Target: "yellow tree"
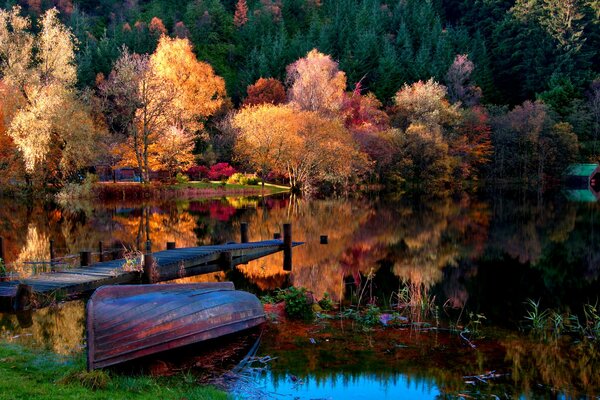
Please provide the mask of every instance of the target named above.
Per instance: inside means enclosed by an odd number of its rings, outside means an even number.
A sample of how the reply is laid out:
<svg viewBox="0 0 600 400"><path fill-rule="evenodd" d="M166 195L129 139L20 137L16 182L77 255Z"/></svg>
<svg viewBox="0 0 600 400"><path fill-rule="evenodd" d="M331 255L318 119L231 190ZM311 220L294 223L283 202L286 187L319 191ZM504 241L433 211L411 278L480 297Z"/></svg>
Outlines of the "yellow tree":
<svg viewBox="0 0 600 400"><path fill-rule="evenodd" d="M152 144L149 149L150 167L154 169L159 169L164 168L169 172L169 176L172 178L178 170L184 169L192 165L194 161L194 155L192 154L195 144L194 135L191 133L175 126L171 126L163 134L160 140Z"/></svg>
<svg viewBox="0 0 600 400"><path fill-rule="evenodd" d="M165 85L171 86L174 93L170 124L192 132L202 129L202 120L213 114L222 106L226 93L224 80L215 74L213 68L208 64L197 60L189 40L162 36L155 52L150 58L150 66L157 79L164 81Z"/></svg>
<svg viewBox="0 0 600 400"><path fill-rule="evenodd" d="M30 19L20 16L20 8L16 6L9 11L0 9L0 57L2 61L0 69L8 94L14 105L14 112L7 124L7 132L23 156L28 175L37 177L39 182L44 182L53 177L61 181L77 169L89 163L93 155L89 148L97 132L93 122L75 89L76 73L73 34L58 20L56 8L47 11L41 19L39 33L35 35L29 33Z"/></svg>
<svg viewBox="0 0 600 400"><path fill-rule="evenodd" d="M302 122L302 126L297 135L288 139L293 143L289 146L292 150L286 161L286 165L291 186L297 190L304 191L311 191L316 184L327 183L335 186L347 188L350 177L362 174L369 166L367 156L359 150L357 143L353 139L351 133L346 129L342 121L335 119L329 119L316 112L302 112L299 116Z"/></svg>
<svg viewBox="0 0 600 400"><path fill-rule="evenodd" d="M269 103L244 108L233 117L233 126L238 129L240 133L235 146L235 152L240 158L245 160L258 171L259 175L264 182L269 172L274 171L284 172L285 161L289 156L293 139L297 137L301 126L301 114L288 105L277 106Z"/></svg>

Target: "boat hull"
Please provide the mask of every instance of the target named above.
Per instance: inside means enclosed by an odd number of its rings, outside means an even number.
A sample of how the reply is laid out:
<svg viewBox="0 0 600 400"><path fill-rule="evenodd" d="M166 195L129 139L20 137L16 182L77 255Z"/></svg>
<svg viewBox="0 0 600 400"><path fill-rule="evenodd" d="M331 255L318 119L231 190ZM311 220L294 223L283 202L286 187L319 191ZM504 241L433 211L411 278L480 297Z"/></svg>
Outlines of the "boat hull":
<svg viewBox="0 0 600 400"><path fill-rule="evenodd" d="M257 326L265 321L265 315L261 302L251 293L234 290L232 282L222 283L176 284L160 285L135 285L107 286L97 289L88 302L87 309L88 370L106 367L150 355L242 331Z"/></svg>

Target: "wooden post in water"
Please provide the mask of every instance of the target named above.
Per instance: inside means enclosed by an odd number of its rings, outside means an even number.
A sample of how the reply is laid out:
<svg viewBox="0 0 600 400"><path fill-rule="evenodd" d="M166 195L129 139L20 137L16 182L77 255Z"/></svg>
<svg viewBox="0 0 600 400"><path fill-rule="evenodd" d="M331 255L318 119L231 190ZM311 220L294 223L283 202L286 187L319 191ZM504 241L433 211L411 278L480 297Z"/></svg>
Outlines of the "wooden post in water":
<svg viewBox="0 0 600 400"><path fill-rule="evenodd" d="M99 255L99 262L103 262L104 260L103 248L103 244L102 241L99 241L98 247Z"/></svg>
<svg viewBox="0 0 600 400"><path fill-rule="evenodd" d="M87 266L91 265L91 255L92 255L91 251L87 250L85 250L80 252L80 266Z"/></svg>
<svg viewBox="0 0 600 400"><path fill-rule="evenodd" d="M244 222L243 221L240 225L241 241L241 243L248 243L249 240L248 235L248 223Z"/></svg>
<svg viewBox="0 0 600 400"><path fill-rule="evenodd" d="M220 253L219 263L221 267L225 270L228 270L233 268L233 257L231 252L227 251Z"/></svg>
<svg viewBox="0 0 600 400"><path fill-rule="evenodd" d="M158 272L155 265L154 258L151 252L151 242L149 239L146 243L146 249L145 253L143 257L143 278L144 282L150 284L158 282Z"/></svg>
<svg viewBox="0 0 600 400"><path fill-rule="evenodd" d="M279 232L277 232L273 234L273 239L277 240L281 239L281 233Z"/></svg>
<svg viewBox="0 0 600 400"><path fill-rule="evenodd" d="M283 225L283 250L284 254L283 269L285 271L292 271L292 225L289 223Z"/></svg>
<svg viewBox="0 0 600 400"><path fill-rule="evenodd" d="M4 245L4 241L3 237L0 236L0 258L4 264L5 265L6 265L5 254Z"/></svg>
<svg viewBox="0 0 600 400"><path fill-rule="evenodd" d="M50 261L51 267L55 258L54 245L54 240L52 239L50 239Z"/></svg>
<svg viewBox="0 0 600 400"><path fill-rule="evenodd" d="M30 308L32 300L33 292L31 286L24 284L20 283L17 287L16 295L15 295L13 307L15 311L22 311Z"/></svg>
<svg viewBox="0 0 600 400"><path fill-rule="evenodd" d="M166 247L167 250L175 250L176 248L176 242L172 241L174 242L167 242Z"/></svg>

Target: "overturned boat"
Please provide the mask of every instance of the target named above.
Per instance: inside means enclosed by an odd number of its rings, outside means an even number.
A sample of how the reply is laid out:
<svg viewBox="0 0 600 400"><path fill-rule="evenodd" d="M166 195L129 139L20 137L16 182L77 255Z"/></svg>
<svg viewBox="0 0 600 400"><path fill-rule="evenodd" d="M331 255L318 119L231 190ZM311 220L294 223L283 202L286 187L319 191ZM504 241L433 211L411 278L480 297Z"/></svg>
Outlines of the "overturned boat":
<svg viewBox="0 0 600 400"><path fill-rule="evenodd" d="M263 307L257 297L247 292L235 290L232 282L219 283L171 284L106 286L98 288L87 303L88 370L92 370L117 364L153 354L243 331L261 324L266 320Z"/></svg>

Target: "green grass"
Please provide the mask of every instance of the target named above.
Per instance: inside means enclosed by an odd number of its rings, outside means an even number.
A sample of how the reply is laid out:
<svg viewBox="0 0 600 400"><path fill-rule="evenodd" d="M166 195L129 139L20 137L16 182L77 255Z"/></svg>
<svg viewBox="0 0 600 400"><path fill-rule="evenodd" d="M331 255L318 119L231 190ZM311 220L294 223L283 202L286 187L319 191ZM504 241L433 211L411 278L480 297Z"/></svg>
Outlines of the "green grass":
<svg viewBox="0 0 600 400"><path fill-rule="evenodd" d="M71 399L75 400L96 399L198 399L228 399L227 394L212 388L198 385L189 374L166 378L154 378L146 376L133 377L119 375L103 371L86 372L83 357L60 357L54 354L37 352L18 346L0 343L0 399L14 400L21 399Z"/></svg>
<svg viewBox="0 0 600 400"><path fill-rule="evenodd" d="M187 188L217 190L232 191L252 190L257 192L262 190L262 185L251 185L231 184L214 181L208 182L192 181L190 182L177 184L170 187L178 190ZM270 194L290 191L289 188L290 187L265 183L264 189Z"/></svg>

